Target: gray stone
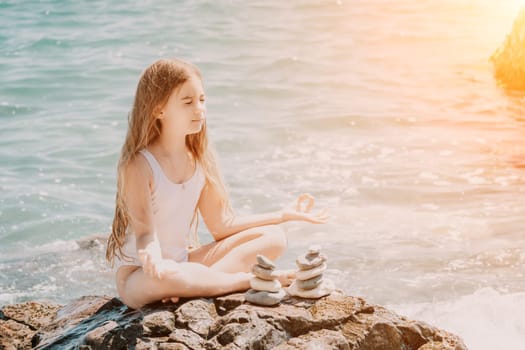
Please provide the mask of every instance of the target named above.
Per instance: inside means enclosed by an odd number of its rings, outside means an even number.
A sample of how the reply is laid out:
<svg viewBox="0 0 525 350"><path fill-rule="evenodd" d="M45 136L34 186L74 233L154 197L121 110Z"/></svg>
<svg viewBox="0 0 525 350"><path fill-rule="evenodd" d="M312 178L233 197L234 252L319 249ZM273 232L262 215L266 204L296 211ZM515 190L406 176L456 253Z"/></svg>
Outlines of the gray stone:
<svg viewBox="0 0 525 350"><path fill-rule="evenodd" d="M300 289L305 290L310 290L315 288L321 284L323 280L323 277L324 276L320 275L313 278L306 280L296 280L297 287Z"/></svg>
<svg viewBox="0 0 525 350"><path fill-rule="evenodd" d="M264 280L269 280L269 281L277 279L278 276L275 270L265 268L257 264L252 265L252 273L257 277Z"/></svg>
<svg viewBox="0 0 525 350"><path fill-rule="evenodd" d="M310 245L308 249L308 254L313 255L318 255L320 253L321 249L322 248L318 245Z"/></svg>
<svg viewBox="0 0 525 350"><path fill-rule="evenodd" d="M268 258L262 255L259 254L256 256L258 265L259 265L264 268L268 269L273 270L276 268L275 264Z"/></svg>
<svg viewBox="0 0 525 350"><path fill-rule="evenodd" d="M281 289L281 283L277 280L269 281L260 279L256 277L252 277L250 280L250 284L251 288L258 291L277 292Z"/></svg>
<svg viewBox="0 0 525 350"><path fill-rule="evenodd" d="M245 299L249 302L254 304L266 306L270 306L277 305L287 294L282 289L278 292L274 292L258 291L251 289L245 293Z"/></svg>
<svg viewBox="0 0 525 350"><path fill-rule="evenodd" d="M297 258L296 263L300 270L307 270L316 267L320 265L327 260L326 259L323 255L318 255L314 257L309 255L302 255Z"/></svg>
<svg viewBox="0 0 525 350"><path fill-rule="evenodd" d="M299 280L307 280L316 277L320 275L326 270L327 266L325 262L324 261L321 265L311 269L298 271L297 270L296 277Z"/></svg>
<svg viewBox="0 0 525 350"><path fill-rule="evenodd" d="M304 290L299 288L297 284L297 279L291 286L286 289L287 293L293 296L310 299L317 299L330 294L334 289L334 283L330 280L325 280L317 287L313 289L309 290Z"/></svg>

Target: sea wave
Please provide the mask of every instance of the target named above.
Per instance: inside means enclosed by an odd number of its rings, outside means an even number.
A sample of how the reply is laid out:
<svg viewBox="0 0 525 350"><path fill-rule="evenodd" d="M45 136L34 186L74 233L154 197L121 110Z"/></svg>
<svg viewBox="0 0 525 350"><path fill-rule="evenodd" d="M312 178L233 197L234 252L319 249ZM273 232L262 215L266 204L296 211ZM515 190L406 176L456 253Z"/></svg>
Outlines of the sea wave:
<svg viewBox="0 0 525 350"><path fill-rule="evenodd" d="M411 318L421 320L460 335L469 349L480 350L507 349L525 349L525 315L519 310L525 310L525 292L519 293L509 293L491 288L482 288L472 294L463 296L451 301L441 301L426 303L395 305L390 305L389 307Z"/></svg>

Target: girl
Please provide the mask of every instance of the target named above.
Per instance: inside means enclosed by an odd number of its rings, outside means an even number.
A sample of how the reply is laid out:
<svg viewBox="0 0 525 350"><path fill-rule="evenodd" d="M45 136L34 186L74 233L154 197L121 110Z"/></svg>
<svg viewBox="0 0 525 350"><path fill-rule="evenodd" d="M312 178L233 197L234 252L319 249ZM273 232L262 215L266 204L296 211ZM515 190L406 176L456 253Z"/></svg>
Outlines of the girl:
<svg viewBox="0 0 525 350"><path fill-rule="evenodd" d="M325 223L328 217L325 211L312 214L313 198L307 194L299 196L296 207L277 212L244 217L235 217L212 152L208 144L205 115L205 95L200 71L192 64L176 59L163 59L154 63L144 71L138 84L125 141L119 158L115 215L105 257L116 266L116 282L118 294L124 303L132 308L139 308L146 304L159 300L176 302L179 297L209 297L248 289L251 275L248 271L260 253L274 260L282 255L287 244L283 231L276 225L291 220L300 220L315 223ZM191 249L189 235L192 230L193 243L197 242L197 211L215 240L211 243ZM283 284L289 284L293 274L281 271L279 275Z"/></svg>

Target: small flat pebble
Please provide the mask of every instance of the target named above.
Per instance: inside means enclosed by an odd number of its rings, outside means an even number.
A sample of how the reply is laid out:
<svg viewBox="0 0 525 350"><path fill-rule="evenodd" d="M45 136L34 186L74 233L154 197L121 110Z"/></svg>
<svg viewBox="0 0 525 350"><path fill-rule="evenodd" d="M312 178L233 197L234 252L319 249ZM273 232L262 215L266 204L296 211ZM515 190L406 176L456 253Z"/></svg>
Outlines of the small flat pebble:
<svg viewBox="0 0 525 350"><path fill-rule="evenodd" d="M311 279L320 275L326 270L327 266L325 262L323 262L320 266L307 270L303 270L297 271L296 276L297 280L306 280Z"/></svg>
<svg viewBox="0 0 525 350"><path fill-rule="evenodd" d="M313 260L322 255L320 253L316 253L314 254L306 254L305 257L309 260Z"/></svg>
<svg viewBox="0 0 525 350"><path fill-rule="evenodd" d="M257 264L256 264L252 266L252 273L257 277L264 280L268 280L270 281L274 280L279 277L278 276L277 272L275 270L263 268L263 267Z"/></svg>
<svg viewBox="0 0 525 350"><path fill-rule="evenodd" d="M281 289L281 283L277 280L270 281L266 280L263 280L256 277L252 277L250 280L250 284L251 288L258 291L277 292Z"/></svg>
<svg viewBox="0 0 525 350"><path fill-rule="evenodd" d="M330 280L324 280L317 288L309 290L302 290L298 288L297 281L294 281L291 286L286 289L287 293L292 296L310 299L317 299L332 293L334 289L334 283Z"/></svg>
<svg viewBox="0 0 525 350"><path fill-rule="evenodd" d="M298 267L302 270L307 270L318 266L322 264L326 259L323 255L319 255L310 259L308 255L302 255L297 258L296 263Z"/></svg>
<svg viewBox="0 0 525 350"><path fill-rule="evenodd" d="M307 280L297 280L295 281L297 285L298 288L304 290L310 290L315 288L319 286L323 281L323 276L322 274L318 276Z"/></svg>
<svg viewBox="0 0 525 350"><path fill-rule="evenodd" d="M245 293L245 300L256 305L271 306L278 304L286 295L286 292L282 289L275 293L263 291L258 291L251 289Z"/></svg>
<svg viewBox="0 0 525 350"><path fill-rule="evenodd" d="M321 247L318 245L312 245L308 247L308 254L313 255L319 254L321 250Z"/></svg>
<svg viewBox="0 0 525 350"><path fill-rule="evenodd" d="M264 268L273 270L274 269L276 268L275 264L269 259L266 257L262 255L258 254L256 258L257 260L258 265L259 265Z"/></svg>

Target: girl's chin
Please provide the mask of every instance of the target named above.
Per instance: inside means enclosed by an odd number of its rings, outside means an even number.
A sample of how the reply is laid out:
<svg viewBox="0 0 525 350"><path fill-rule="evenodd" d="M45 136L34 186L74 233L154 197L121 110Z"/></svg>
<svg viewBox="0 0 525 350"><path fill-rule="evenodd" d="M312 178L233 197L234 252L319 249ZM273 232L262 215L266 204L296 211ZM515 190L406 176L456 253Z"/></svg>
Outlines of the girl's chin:
<svg viewBox="0 0 525 350"><path fill-rule="evenodd" d="M197 127L190 128L190 129L187 134L194 134L199 133L202 129L202 125L200 125Z"/></svg>

